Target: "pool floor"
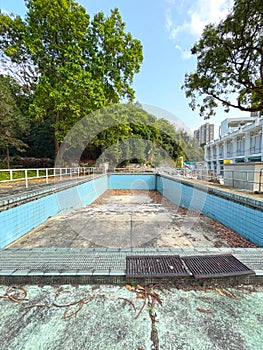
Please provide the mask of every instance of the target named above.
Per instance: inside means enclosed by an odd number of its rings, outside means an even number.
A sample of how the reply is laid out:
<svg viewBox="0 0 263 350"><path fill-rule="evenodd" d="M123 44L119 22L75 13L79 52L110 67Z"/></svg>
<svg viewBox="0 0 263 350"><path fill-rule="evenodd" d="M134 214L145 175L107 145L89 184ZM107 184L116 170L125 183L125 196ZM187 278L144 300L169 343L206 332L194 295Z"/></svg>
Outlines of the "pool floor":
<svg viewBox="0 0 263 350"><path fill-rule="evenodd" d="M139 248L177 248L250 247L257 247L221 224L203 215L179 207L167 200L156 191L107 190L103 195L90 205L74 211L68 214L62 214L52 218L11 244L7 247L29 248L52 247L65 248L69 247L80 248L126 248L130 247Z"/></svg>

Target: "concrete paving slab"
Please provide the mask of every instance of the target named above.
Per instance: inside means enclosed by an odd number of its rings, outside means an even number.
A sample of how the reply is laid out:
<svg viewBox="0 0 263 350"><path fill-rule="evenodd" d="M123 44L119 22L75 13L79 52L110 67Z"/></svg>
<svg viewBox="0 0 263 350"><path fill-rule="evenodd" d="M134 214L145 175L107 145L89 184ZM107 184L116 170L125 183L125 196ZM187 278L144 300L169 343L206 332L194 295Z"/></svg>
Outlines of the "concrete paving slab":
<svg viewBox="0 0 263 350"><path fill-rule="evenodd" d="M186 350L208 350L212 349L221 350L261 350L263 342L262 324L263 320L263 288L250 286L224 289L192 289L188 290L160 287L154 289L162 301L162 306L158 302L150 306L146 305L142 310L144 299L136 298L136 293L130 291L124 287L112 286L87 285L83 286L62 285L60 286L24 286L28 300L17 303L7 298L0 298L0 340L2 349L17 350L50 350L66 349L109 350L148 350L152 349L171 350L179 349ZM0 286L0 295L5 296L7 286ZM223 290L235 297L230 297L225 294L219 294ZM87 303L80 305L84 298Z"/></svg>

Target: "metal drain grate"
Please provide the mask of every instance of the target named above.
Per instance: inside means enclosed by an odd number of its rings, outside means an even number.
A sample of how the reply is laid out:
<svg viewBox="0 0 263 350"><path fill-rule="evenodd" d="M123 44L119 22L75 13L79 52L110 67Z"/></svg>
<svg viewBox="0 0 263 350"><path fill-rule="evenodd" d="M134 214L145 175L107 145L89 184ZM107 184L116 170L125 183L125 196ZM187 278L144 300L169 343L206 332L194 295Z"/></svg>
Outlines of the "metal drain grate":
<svg viewBox="0 0 263 350"><path fill-rule="evenodd" d="M182 257L182 259L185 263L188 268L196 279L232 276L255 274L254 270L251 270L245 265L233 256L233 255L230 254L226 255L218 255L196 256L192 256Z"/></svg>
<svg viewBox="0 0 263 350"><path fill-rule="evenodd" d="M189 274L186 270L183 262L179 256L126 256L126 278L137 277L180 277L189 276Z"/></svg>

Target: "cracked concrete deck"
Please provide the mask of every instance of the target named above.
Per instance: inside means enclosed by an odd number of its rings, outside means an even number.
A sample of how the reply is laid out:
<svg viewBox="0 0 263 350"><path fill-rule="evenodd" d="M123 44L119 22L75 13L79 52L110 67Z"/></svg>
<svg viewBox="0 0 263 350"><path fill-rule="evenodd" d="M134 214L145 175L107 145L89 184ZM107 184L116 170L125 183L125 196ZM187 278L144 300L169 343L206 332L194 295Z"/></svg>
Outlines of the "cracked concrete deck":
<svg viewBox="0 0 263 350"><path fill-rule="evenodd" d="M113 286L73 286L69 285L55 286L23 286L27 292L27 300L18 303L5 298L0 298L0 336L1 348L12 350L58 350L62 349L91 350L122 350L126 349L133 350L196 350L261 350L263 345L263 335L262 331L263 317L263 287L242 286L227 289L235 298L220 294L221 288L195 289L189 290L170 288L154 288L162 301L162 305L156 302L152 308L146 305L139 316L144 300L136 297L135 293L123 287ZM154 343L152 334L153 330L150 313L156 318ZM84 299L89 301L80 308L79 303L68 307L64 306ZM6 286L0 286L0 295L5 296Z"/></svg>

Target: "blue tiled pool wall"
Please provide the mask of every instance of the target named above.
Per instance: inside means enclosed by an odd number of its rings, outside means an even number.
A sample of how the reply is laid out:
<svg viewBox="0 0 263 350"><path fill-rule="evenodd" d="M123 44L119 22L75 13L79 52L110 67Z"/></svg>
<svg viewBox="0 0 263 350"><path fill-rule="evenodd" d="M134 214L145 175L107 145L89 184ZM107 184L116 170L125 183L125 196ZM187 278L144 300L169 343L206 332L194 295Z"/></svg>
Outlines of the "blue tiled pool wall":
<svg viewBox="0 0 263 350"><path fill-rule="evenodd" d="M194 185L192 186L186 185L178 181L164 177L157 176L157 190L166 198L177 205L203 214L223 224L238 233L245 238L257 244L261 247L263 246L263 211L257 210L222 197L207 192L205 185L202 190Z"/></svg>
<svg viewBox="0 0 263 350"><path fill-rule="evenodd" d="M61 213L64 214L71 212L73 210L79 209L85 206L90 204L94 201L105 192L108 188L108 179L107 175L100 177L88 182L70 188L64 191L61 191L56 194L57 203L58 203Z"/></svg>
<svg viewBox="0 0 263 350"><path fill-rule="evenodd" d="M156 175L154 174L111 174L113 175L109 175L109 189L119 189L140 190L155 190L156 188Z"/></svg>
<svg viewBox="0 0 263 350"><path fill-rule="evenodd" d="M0 212L0 248L4 247L33 229L44 222L49 218L59 214L64 214L76 209L80 208L91 203L108 189L108 178L106 175L82 184L41 198L4 211Z"/></svg>

